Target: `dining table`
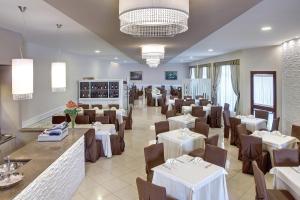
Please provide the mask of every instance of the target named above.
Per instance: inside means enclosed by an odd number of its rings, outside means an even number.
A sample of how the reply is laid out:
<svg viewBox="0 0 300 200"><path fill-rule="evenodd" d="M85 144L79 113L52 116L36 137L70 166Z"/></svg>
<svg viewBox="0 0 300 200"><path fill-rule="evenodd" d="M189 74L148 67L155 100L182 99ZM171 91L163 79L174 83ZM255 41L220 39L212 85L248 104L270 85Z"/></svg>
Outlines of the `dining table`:
<svg viewBox="0 0 300 200"><path fill-rule="evenodd" d="M300 167L298 166L294 166L296 167L275 167L270 170L270 174L272 174L274 175L273 184L274 189L283 190L287 190L296 200L300 200Z"/></svg>
<svg viewBox="0 0 300 200"><path fill-rule="evenodd" d="M164 155L165 159L174 158L178 157L182 155L187 154L194 150L198 148L204 148L206 136L203 135L189 130L189 129L185 128L183 129L178 129L158 134L158 142L164 144Z"/></svg>
<svg viewBox="0 0 300 200"><path fill-rule="evenodd" d="M252 132L257 131L255 130L267 129L267 120L259 118L255 118L255 116L253 115L247 115L249 116L242 115L238 115L234 117L241 119L241 123L246 125L247 130L251 131Z"/></svg>
<svg viewBox="0 0 300 200"><path fill-rule="evenodd" d="M161 98L162 98L162 94L160 92L156 93L157 92L152 92L152 98L156 99L155 100L155 106L158 106L158 103Z"/></svg>
<svg viewBox="0 0 300 200"><path fill-rule="evenodd" d="M197 157L195 158L187 155L183 155L174 159L169 159L163 164L153 168L152 169L154 172L152 183L159 186L166 188L167 195L173 198L183 200L229 200L226 179L227 171L223 168L218 166L211 163L205 161L201 158Z"/></svg>
<svg viewBox="0 0 300 200"><path fill-rule="evenodd" d="M182 115L171 117L167 119L169 121L170 129L173 130L183 128L194 128L195 126L195 120L198 118L188 114L184 115Z"/></svg>
<svg viewBox="0 0 300 200"><path fill-rule="evenodd" d="M277 131L269 132L271 131L255 131L250 135L252 136L262 138L263 146L263 150L265 150L269 152L271 160L272 166L274 162L273 154L273 150L281 149L286 148L291 148L289 149L295 148L297 147L297 143L298 139L294 137L282 134L281 132Z"/></svg>

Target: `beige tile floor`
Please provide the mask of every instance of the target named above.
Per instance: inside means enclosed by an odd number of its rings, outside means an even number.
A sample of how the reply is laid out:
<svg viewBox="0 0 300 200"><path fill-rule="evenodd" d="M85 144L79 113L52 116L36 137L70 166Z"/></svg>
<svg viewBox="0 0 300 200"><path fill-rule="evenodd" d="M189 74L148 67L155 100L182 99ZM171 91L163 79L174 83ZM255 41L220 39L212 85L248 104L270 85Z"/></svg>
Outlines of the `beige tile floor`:
<svg viewBox="0 0 300 200"><path fill-rule="evenodd" d="M138 196L135 181L136 177L146 178L144 159L143 148L148 145L148 141L155 139L155 132L150 128L156 121L165 120L165 116L160 115L160 108L150 108L145 106L142 100L137 101L133 111L133 130L125 132L125 140L126 144L125 151L121 156L114 156L110 159L102 158L95 163L86 163L86 176L78 189L74 195L73 200L137 200ZM255 200L255 195L254 180L252 176L241 173L242 164L237 159L238 152L236 147L230 146L227 139L223 140L223 129L211 129L209 134L220 134L221 138L218 145L224 147L228 150L227 171L228 171L227 182L230 200ZM272 188L272 175L268 174L266 176L267 187Z"/></svg>

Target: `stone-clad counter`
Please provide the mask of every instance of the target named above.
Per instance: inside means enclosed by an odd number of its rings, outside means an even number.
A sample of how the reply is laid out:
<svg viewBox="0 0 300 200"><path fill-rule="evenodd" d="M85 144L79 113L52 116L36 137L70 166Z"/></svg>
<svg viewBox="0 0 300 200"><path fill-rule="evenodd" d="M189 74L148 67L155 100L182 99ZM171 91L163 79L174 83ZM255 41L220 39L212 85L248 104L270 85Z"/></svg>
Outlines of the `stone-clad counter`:
<svg viewBox="0 0 300 200"><path fill-rule="evenodd" d="M0 199L3 200L14 199L19 200L35 200L50 199L48 200L70 199L84 177L85 173L84 144L84 135L89 129L69 129L69 135L60 142L40 142L34 141L26 145L10 155L11 160L28 160L30 161L16 170L24 174L24 179L18 185L6 190L0 190Z"/></svg>

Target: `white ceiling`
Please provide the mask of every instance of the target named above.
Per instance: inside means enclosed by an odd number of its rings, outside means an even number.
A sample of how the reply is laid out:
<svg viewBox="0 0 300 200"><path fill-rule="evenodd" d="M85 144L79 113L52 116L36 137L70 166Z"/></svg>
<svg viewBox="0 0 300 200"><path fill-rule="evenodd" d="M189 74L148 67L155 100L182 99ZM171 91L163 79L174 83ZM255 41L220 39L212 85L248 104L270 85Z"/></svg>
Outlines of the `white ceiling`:
<svg viewBox="0 0 300 200"><path fill-rule="evenodd" d="M35 43L49 47L56 48L60 48L66 51L82 55L92 56L96 56L104 60L122 63L135 63L137 62L129 58L124 54L101 38L62 13L42 0L32 0L28 1L22 0L0 0L0 27L2 27L17 32L22 33L26 40ZM24 26L24 20L17 6L19 5L26 6L27 10L25 13L25 18L26 26ZM56 23L63 24L62 30L58 34L56 26ZM94 49L102 50L101 54L95 54ZM115 60L117 56L118 60Z"/></svg>
<svg viewBox="0 0 300 200"><path fill-rule="evenodd" d="M274 45L278 45L285 41L300 35L300 0L263 0L263 1L247 11L229 23L199 42L176 57L172 59L169 63L188 63L206 58L223 54L242 49ZM264 26L271 26L272 30L268 32L263 32L259 29ZM214 52L208 52L208 49L214 49Z"/></svg>

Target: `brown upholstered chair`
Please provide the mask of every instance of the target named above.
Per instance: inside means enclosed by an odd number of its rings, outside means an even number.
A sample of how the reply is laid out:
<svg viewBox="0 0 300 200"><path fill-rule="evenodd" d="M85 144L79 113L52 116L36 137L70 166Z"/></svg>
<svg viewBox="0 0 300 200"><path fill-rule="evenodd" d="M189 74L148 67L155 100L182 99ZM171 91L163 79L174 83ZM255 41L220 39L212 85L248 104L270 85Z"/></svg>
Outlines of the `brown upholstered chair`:
<svg viewBox="0 0 300 200"><path fill-rule="evenodd" d="M278 131L279 130L280 118L280 117L273 119L271 131Z"/></svg>
<svg viewBox="0 0 300 200"><path fill-rule="evenodd" d="M167 111L168 111L168 105L164 104L166 103L161 103L161 114L166 115ZM159 100L162 101L164 100Z"/></svg>
<svg viewBox="0 0 300 200"><path fill-rule="evenodd" d="M85 160L91 162L95 162L100 158L98 157L104 156L103 146L101 140L96 140L95 133L95 129L89 129L85 134L84 138L85 140Z"/></svg>
<svg viewBox="0 0 300 200"><path fill-rule="evenodd" d="M220 106L212 106L211 108L210 121L209 119L210 123L210 127L215 128L221 128L221 121L222 111L222 107Z"/></svg>
<svg viewBox="0 0 300 200"><path fill-rule="evenodd" d="M89 116L87 115L77 115L75 121L76 124L89 124L90 123Z"/></svg>
<svg viewBox="0 0 300 200"><path fill-rule="evenodd" d="M270 170L271 166L271 162L269 153L267 151L263 151L262 144L262 140L261 138L247 135L241 135L241 147L243 167L242 168L242 172L248 174L253 174L252 163L251 165L252 160L257 162L259 167L264 173L264 174L268 172Z"/></svg>
<svg viewBox="0 0 300 200"><path fill-rule="evenodd" d="M299 153L298 149L280 149L278 150L273 150L274 166L278 167L281 166L287 166L291 167L294 166L298 166L300 165L299 160Z"/></svg>
<svg viewBox="0 0 300 200"><path fill-rule="evenodd" d="M110 139L111 145L112 155L120 155L123 153L125 149L124 134L126 123L124 120L123 123L121 123L119 128L118 135L110 135Z"/></svg>
<svg viewBox="0 0 300 200"><path fill-rule="evenodd" d="M241 124L241 119L233 117L231 117L229 118L230 124L230 128L231 132L230 139L230 144L233 145L237 145L237 139L238 139L236 127L237 127L237 125Z"/></svg>
<svg viewBox="0 0 300 200"><path fill-rule="evenodd" d="M166 119L168 119L168 118L176 116L176 112L173 110L169 110L171 111L167 111L166 115Z"/></svg>
<svg viewBox="0 0 300 200"><path fill-rule="evenodd" d="M195 99L203 99L205 97L202 95L197 95L196 94Z"/></svg>
<svg viewBox="0 0 300 200"><path fill-rule="evenodd" d="M229 111L230 105L228 103L224 103L224 111Z"/></svg>
<svg viewBox="0 0 300 200"><path fill-rule="evenodd" d="M78 107L80 107L84 109L89 109L89 104L78 104Z"/></svg>
<svg viewBox="0 0 300 200"><path fill-rule="evenodd" d="M227 155L227 151L219 147L207 144L205 147L204 158L204 160L211 163L219 166L225 168L226 164Z"/></svg>
<svg viewBox="0 0 300 200"><path fill-rule="evenodd" d="M102 104L92 104L91 106L92 108L99 107L97 108L101 109L103 108Z"/></svg>
<svg viewBox="0 0 300 200"><path fill-rule="evenodd" d="M175 99L175 109L176 113L181 113L182 111L182 107L184 100L180 99Z"/></svg>
<svg viewBox="0 0 300 200"><path fill-rule="evenodd" d="M56 116L52 116L52 124L59 124L66 121L66 116L62 115L54 115Z"/></svg>
<svg viewBox="0 0 300 200"><path fill-rule="evenodd" d="M296 137L299 141L300 139L300 126L296 125L292 125L291 136Z"/></svg>
<svg viewBox="0 0 300 200"><path fill-rule="evenodd" d="M268 111L260 110L255 110L255 118L259 118L263 119L268 120L269 112Z"/></svg>
<svg viewBox="0 0 300 200"><path fill-rule="evenodd" d="M115 124L117 119L116 118L116 111L114 110L104 110L104 116L108 116L109 118L109 123L111 124Z"/></svg>
<svg viewBox="0 0 300 200"><path fill-rule="evenodd" d="M253 160L252 165L254 174L254 178L256 187L256 200L294 200L293 196L286 190L273 190L267 189L264 175L262 171L259 168L256 162L254 161Z"/></svg>
<svg viewBox="0 0 300 200"><path fill-rule="evenodd" d="M248 130L247 132L246 125L244 124L239 124L236 126L237 138L236 144L239 149L238 158L238 160L242 160L241 145L240 139L240 135L248 135Z"/></svg>
<svg viewBox="0 0 300 200"><path fill-rule="evenodd" d="M147 106L155 106L155 101L153 100L152 93L150 92L148 92L146 96L147 98Z"/></svg>
<svg viewBox="0 0 300 200"><path fill-rule="evenodd" d="M131 130L132 128L133 121L132 118L132 106L130 106L129 111L127 116L123 116L123 120L127 122L126 123L125 129L127 130Z"/></svg>
<svg viewBox="0 0 300 200"><path fill-rule="evenodd" d="M217 133L216 135L208 137L205 141L205 145L210 144L208 145L218 146L218 142L219 136ZM199 149L196 149L189 153L189 155L195 157L199 157L204 158L204 155L205 149L201 148L197 148Z"/></svg>
<svg viewBox="0 0 300 200"><path fill-rule="evenodd" d="M91 125L94 121L95 123L96 111L95 110L85 109L84 111L84 115L89 116L89 122Z"/></svg>
<svg viewBox="0 0 300 200"><path fill-rule="evenodd" d="M223 111L223 116L224 132L224 138L229 138L230 124L230 118L229 120L230 116L230 111Z"/></svg>
<svg viewBox="0 0 300 200"><path fill-rule="evenodd" d="M120 107L119 104L108 104L109 109L113 108L113 107L117 109L121 108Z"/></svg>
<svg viewBox="0 0 300 200"><path fill-rule="evenodd" d="M201 122L195 122L195 128L191 128L191 131L193 131L197 133L203 134L204 136L208 137L209 131L209 125L205 123Z"/></svg>
<svg viewBox="0 0 300 200"><path fill-rule="evenodd" d="M109 124L109 116L97 116L95 119L96 122L101 122L103 124Z"/></svg>
<svg viewBox="0 0 300 200"><path fill-rule="evenodd" d="M206 123L207 123L207 118L205 117L198 117L195 119L195 123L199 122Z"/></svg>
<svg viewBox="0 0 300 200"><path fill-rule="evenodd" d="M192 110L191 115L195 117L205 117L206 115L206 111L203 111L203 107L201 106L192 106Z"/></svg>
<svg viewBox="0 0 300 200"><path fill-rule="evenodd" d="M184 99L192 99L192 96L186 95L188 96L184 96Z"/></svg>
<svg viewBox="0 0 300 200"><path fill-rule="evenodd" d="M164 187L157 186L138 177L136 180L137 187L138 191L139 200L176 200L170 197L167 197L166 190Z"/></svg>
<svg viewBox="0 0 300 200"><path fill-rule="evenodd" d="M156 122L155 124L156 140L158 139L157 136L159 134L164 132L168 132L170 130L169 123L168 121L159 121L161 122Z"/></svg>
<svg viewBox="0 0 300 200"><path fill-rule="evenodd" d="M199 105L202 106L207 106L209 104L209 100L205 99L200 99L199 101Z"/></svg>
<svg viewBox="0 0 300 200"><path fill-rule="evenodd" d="M147 180L148 182L152 182L153 173L152 168L153 168L164 163L165 162L164 157L164 148L163 143L158 143L160 144L154 144L144 148L144 152L146 167Z"/></svg>

